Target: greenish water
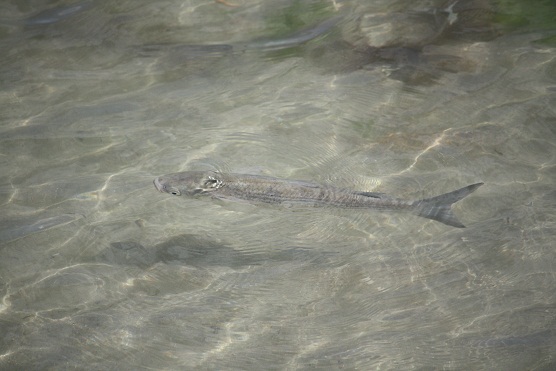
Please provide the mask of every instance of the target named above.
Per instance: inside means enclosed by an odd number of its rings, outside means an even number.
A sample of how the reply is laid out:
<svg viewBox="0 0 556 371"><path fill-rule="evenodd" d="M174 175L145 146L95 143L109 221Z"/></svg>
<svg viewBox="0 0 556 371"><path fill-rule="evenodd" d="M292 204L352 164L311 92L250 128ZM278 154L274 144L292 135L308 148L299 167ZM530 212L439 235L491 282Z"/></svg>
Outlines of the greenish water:
<svg viewBox="0 0 556 371"><path fill-rule="evenodd" d="M551 1L526 7L517 2L458 1L454 3L423 1L235 1L236 8L208 1L134 1L69 2L9 1L0 5L0 43L4 52L0 64L0 172L0 334L0 369L74 369L109 370L176 369L421 369L548 370L554 368L556 312L554 240L556 236L556 55ZM333 209L306 210L176 198L155 191L153 178L176 171L208 169L306 180L409 198L431 197L481 180L485 185L453 208L467 228L457 229L410 215ZM264 47L286 39L288 48Z"/></svg>

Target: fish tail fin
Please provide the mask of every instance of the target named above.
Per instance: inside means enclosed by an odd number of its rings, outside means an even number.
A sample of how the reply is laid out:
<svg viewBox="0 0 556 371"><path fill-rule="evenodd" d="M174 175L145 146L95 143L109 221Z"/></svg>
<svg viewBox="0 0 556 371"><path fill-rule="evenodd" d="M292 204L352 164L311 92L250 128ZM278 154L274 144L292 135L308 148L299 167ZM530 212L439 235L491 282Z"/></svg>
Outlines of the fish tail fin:
<svg viewBox="0 0 556 371"><path fill-rule="evenodd" d="M431 198L421 200L416 202L416 212L418 216L438 221L445 224L459 228L466 228L457 218L451 209L452 204L453 204L469 195L484 183L476 183L454 191Z"/></svg>

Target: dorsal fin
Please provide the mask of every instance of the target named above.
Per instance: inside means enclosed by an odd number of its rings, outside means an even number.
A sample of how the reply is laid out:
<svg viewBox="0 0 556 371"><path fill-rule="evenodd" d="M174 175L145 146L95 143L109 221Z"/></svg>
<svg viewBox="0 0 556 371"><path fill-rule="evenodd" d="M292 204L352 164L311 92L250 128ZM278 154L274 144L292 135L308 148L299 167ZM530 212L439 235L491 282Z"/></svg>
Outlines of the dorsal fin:
<svg viewBox="0 0 556 371"><path fill-rule="evenodd" d="M388 198L388 197L385 193L373 192L357 191L356 194L368 197L377 198Z"/></svg>

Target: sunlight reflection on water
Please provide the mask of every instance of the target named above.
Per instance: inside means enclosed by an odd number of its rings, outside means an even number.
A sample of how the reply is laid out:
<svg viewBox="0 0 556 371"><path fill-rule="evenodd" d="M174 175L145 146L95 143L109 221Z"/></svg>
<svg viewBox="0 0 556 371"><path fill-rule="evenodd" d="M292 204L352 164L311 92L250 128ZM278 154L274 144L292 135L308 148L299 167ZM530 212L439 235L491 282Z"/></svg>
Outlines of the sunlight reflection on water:
<svg viewBox="0 0 556 371"><path fill-rule="evenodd" d="M496 22L498 10L487 2L457 1L449 10L444 2L417 1L411 4L349 1L236 1L238 7L202 0L197 1L123 2L87 1L52 5L45 14L38 3L1 5L0 41L7 52L0 65L2 111L0 115L0 164L5 181L0 187L0 333L0 368L185 369L302 369L306 368L389 369L548 369L554 363L554 328L555 144L554 47L539 42L551 35L543 30L510 31ZM486 185L453 208L469 228L458 230L410 215L348 210L299 210L197 199L177 199L156 191L152 182L155 176L185 170L215 170L298 179L415 199L437 195L480 180ZM296 44L283 50L251 50L245 45L262 40Z"/></svg>

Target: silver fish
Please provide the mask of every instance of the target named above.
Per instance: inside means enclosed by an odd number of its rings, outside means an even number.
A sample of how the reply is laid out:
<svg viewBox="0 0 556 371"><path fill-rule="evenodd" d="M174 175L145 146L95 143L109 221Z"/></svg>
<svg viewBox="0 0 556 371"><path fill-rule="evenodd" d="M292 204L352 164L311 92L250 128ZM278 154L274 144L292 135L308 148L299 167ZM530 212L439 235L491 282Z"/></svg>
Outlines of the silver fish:
<svg viewBox="0 0 556 371"><path fill-rule="evenodd" d="M363 209L374 209L382 211L408 211L416 215L459 228L465 227L457 218L451 209L452 204L462 199L477 189L482 183L478 183L435 197L418 200L406 200L397 198L381 193L357 191L303 181L282 179L264 176L241 174L227 174L211 171L187 171L157 177L153 182L158 191L178 196L189 196L206 195L216 199L287 205L299 205L307 207L333 207Z"/></svg>
<svg viewBox="0 0 556 371"><path fill-rule="evenodd" d="M268 40L260 40L249 43L244 46L245 49L261 49L269 51L294 47L300 45L316 38L324 34L334 27L344 16L337 16L326 20L317 25L302 31L296 33L288 37L282 39Z"/></svg>
<svg viewBox="0 0 556 371"><path fill-rule="evenodd" d="M74 15L80 12L85 11L93 7L93 0L87 0L79 2L70 5L57 7L45 10L25 20L25 25L29 26L46 25L56 23L64 19Z"/></svg>

